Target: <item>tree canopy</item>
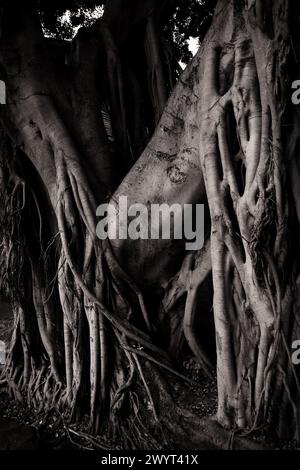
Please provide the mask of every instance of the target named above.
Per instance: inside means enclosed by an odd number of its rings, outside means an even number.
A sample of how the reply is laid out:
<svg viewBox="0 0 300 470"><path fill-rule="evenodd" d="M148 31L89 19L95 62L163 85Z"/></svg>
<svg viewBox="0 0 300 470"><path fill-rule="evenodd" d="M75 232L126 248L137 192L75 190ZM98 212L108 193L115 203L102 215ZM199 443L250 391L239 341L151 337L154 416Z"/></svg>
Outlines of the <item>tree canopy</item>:
<svg viewBox="0 0 300 470"><path fill-rule="evenodd" d="M172 44L172 49L176 60L186 64L191 60L192 56L189 50L187 41L191 37L202 40L210 24L216 0L167 0L162 1L144 0L133 0L129 3L132 7L128 9L128 3L122 0L118 1L68 0L48 2L44 0L36 0L41 20L46 34L61 39L72 39L75 33L79 27L89 26L105 12L106 17L125 24L124 15L133 15L136 21L149 15L152 10L158 9L163 12L161 19L161 31L165 40Z"/></svg>

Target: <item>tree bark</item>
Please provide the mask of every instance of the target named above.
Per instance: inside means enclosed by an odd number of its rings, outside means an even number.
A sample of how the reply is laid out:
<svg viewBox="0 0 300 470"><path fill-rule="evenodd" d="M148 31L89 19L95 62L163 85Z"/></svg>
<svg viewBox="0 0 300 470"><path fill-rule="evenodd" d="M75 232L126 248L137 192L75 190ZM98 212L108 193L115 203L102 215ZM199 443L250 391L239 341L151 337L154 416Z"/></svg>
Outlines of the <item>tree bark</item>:
<svg viewBox="0 0 300 470"><path fill-rule="evenodd" d="M197 55L180 78L145 149L117 189L126 168L130 167L151 125L151 116L138 126L141 109L141 91L147 89L121 52L126 41L114 32L116 2L109 2L106 16L91 29L79 31L69 50L61 50L44 38L36 13L24 7L5 6L0 51L0 60L7 78L7 105L0 112L3 133L1 195L3 201L1 247L3 283L13 299L16 325L5 373L9 389L18 399L22 397L46 409L54 404L78 420L88 409L92 431L97 433L109 424L123 437L131 429L124 446L140 446L145 434L144 416L150 416L141 404L147 401L152 412L149 422L157 434L160 422L170 428L174 413L178 431L184 412L173 406L163 373L184 380L157 341L157 313L146 299L160 299L167 313L183 295L188 295L181 317L184 338L208 375L212 368L195 332L197 299L203 283L212 270L217 354L218 420L224 427L249 433L263 424L273 425L280 437L289 425L291 436L298 438L299 389L298 374L290 359L289 344L298 336L298 312L299 256L294 254L299 242L298 157L299 112L290 105L290 70L299 51L292 47L298 33L294 25L300 16L295 1L219 0L211 28ZM115 206L120 195L128 196L128 203L208 203L211 226L203 252L185 253L183 240L120 240L102 244L96 237L96 206L110 199ZM143 30L148 42L148 64L155 77L152 99L152 117L161 115L166 91L157 37L152 27L154 1L149 3L148 29ZM100 114L103 106L109 109L115 139L110 139ZM139 13L135 9L122 33L135 23ZM126 89L134 98L135 112L131 112ZM171 418L160 413L168 408ZM124 79L129 66L129 80Z"/></svg>

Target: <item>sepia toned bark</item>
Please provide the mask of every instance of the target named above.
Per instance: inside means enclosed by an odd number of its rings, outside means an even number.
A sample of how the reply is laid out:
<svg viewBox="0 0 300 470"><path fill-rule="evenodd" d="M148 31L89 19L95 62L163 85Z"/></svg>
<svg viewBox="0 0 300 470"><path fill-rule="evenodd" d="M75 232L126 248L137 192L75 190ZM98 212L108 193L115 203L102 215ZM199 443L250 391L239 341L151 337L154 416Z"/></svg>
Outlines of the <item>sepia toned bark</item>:
<svg viewBox="0 0 300 470"><path fill-rule="evenodd" d="M273 427L279 435L298 439L299 395L298 372L291 361L291 344L299 335L298 319L299 287L299 166L298 162L299 112L291 103L291 85L299 54L296 44L298 8L294 1L219 0L211 27L196 56L179 79L166 104L169 86L164 71L155 14L156 2L147 2L143 43L151 112L143 117L142 84L122 54L127 28L118 36L113 2L109 2L107 14L90 28L80 30L70 46L45 38L35 11L7 2L3 9L0 48L0 61L7 85L7 104L1 110L1 262L2 284L11 297L15 319L15 327L3 381L14 397L44 408L59 407L70 419L80 419L88 411L92 431L97 434L112 426L111 432L124 438L123 446L141 446L147 427L141 418L145 412L156 430L164 425L180 434L180 423L190 422L190 434L196 433L198 419L173 405L167 376L185 385L186 379L177 370L169 352L159 344L159 323L148 298L159 300L166 318L178 300L187 296L180 319L184 338L208 377L214 375L213 367L197 335L195 324L202 310L197 301L204 282L212 273L217 357L218 409L216 420L226 428L244 436L264 425ZM117 240L101 243L96 236L96 207L109 200L117 207L121 195L128 196L128 203L208 204L209 213L205 247L199 252L185 252L183 240ZM106 108L113 136L109 135L100 112ZM142 409L142 398L148 402L148 412ZM129 17L128 30L135 24Z"/></svg>

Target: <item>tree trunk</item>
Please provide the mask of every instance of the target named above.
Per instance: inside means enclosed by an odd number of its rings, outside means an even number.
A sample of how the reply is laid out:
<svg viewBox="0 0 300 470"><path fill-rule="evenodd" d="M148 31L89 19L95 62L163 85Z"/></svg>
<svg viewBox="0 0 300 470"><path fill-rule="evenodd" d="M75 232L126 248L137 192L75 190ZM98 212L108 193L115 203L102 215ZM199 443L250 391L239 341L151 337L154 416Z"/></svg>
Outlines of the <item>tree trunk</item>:
<svg viewBox="0 0 300 470"><path fill-rule="evenodd" d="M299 174L297 161L299 112L290 105L291 68L299 51L294 47L297 31L298 8L294 1L219 0L212 26L199 51L176 85L153 135L145 150L116 190L124 174L147 139L155 120L160 116L167 92L151 4L141 43L147 45L144 58L149 68L142 81L123 50L129 35L124 27L122 42L114 30L115 18L111 4L106 17L88 30L80 30L70 48L45 39L34 11L8 3L4 7L0 57L7 84L7 105L1 111L2 132L1 215L1 260L2 284L12 298L16 324L4 377L12 394L46 408L55 405L75 419L88 411L93 432L106 431L108 422L124 439L124 447L145 446L145 415L156 438L161 424L174 429L174 413L180 423L185 413L172 405L170 391L163 376L168 373L178 380L185 380L174 368L168 352L158 345L158 312L152 310L161 300L166 316L180 297L187 296L181 318L185 339L209 376L212 367L196 334L197 300L202 284L212 270L217 353L218 421L227 428L249 432L264 424L272 424L280 436L289 428L292 437L298 438L299 391L298 374L290 359L290 345L298 334L297 316L299 273L299 259L296 252L300 214L298 195ZM103 244L96 237L96 206L110 198L115 205L120 195L126 195L129 203L208 203L212 228L202 252L185 253L183 240L118 240ZM151 109L142 122L142 91L150 90L147 102ZM113 139L100 116L105 107L112 124ZM148 77L154 87L145 86Z"/></svg>
<svg viewBox="0 0 300 470"><path fill-rule="evenodd" d="M268 2L222 2L218 4L214 25L202 49L204 58L202 93L199 102L199 116L201 120L200 155L210 210L212 228L211 235L214 294L214 312L217 341L218 419L226 427L255 429L263 422L277 426L281 435L290 429L298 440L299 385L296 372L291 360L291 343L298 333L297 314L299 271L299 259L291 254L298 243L297 206L295 179L291 180L291 169L298 156L294 149L298 113L290 104L291 78L289 74L293 62L290 23L296 10L293 2L286 1ZM220 25L227 18L225 27Z"/></svg>

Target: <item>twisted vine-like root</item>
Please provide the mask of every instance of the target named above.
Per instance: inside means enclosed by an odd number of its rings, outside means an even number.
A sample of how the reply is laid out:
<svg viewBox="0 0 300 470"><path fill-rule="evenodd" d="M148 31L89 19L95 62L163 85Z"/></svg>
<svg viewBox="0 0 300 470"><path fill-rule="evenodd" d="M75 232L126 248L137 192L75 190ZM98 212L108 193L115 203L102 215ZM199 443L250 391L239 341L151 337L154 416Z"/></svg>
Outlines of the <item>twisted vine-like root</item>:
<svg viewBox="0 0 300 470"><path fill-rule="evenodd" d="M281 130L281 121L284 111L280 101L274 92L274 76L270 71L276 53L284 60L280 49L287 44L287 30L280 45L263 32L258 32L257 19L250 22L246 14L231 8L232 21L238 30L231 34L221 29L206 50L205 87L199 109L202 118L201 127L201 161L205 179L212 224L211 237L212 266L214 289L214 309L217 340L218 410L218 420L227 427L254 430L263 418L266 425L275 401L274 395L279 396L286 393L294 415L295 405L291 398L292 379L289 384L280 370L294 370L286 346L286 337L290 338L294 327L290 323L295 298L285 282L287 266L289 214L289 200L282 195L286 189L285 168ZM226 73L220 78L219 72L222 68L227 67ZM296 259L292 269L298 270ZM287 372L291 380L294 373ZM283 1L281 8L288 8Z"/></svg>

